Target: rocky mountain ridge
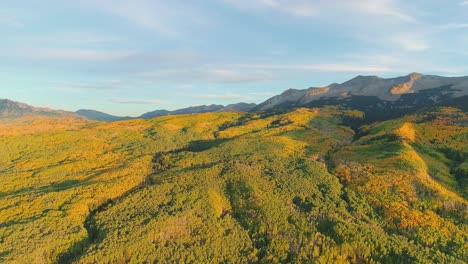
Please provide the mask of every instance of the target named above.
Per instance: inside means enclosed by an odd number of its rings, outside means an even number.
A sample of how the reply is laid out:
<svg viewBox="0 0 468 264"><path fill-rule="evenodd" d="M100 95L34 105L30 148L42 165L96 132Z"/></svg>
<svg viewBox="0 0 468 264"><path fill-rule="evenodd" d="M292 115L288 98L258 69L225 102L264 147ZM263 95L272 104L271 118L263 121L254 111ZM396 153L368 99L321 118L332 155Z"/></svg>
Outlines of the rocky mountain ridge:
<svg viewBox="0 0 468 264"><path fill-rule="evenodd" d="M456 98L468 95L468 77L444 77L432 75L424 75L417 73L412 73L408 75L394 78L383 78L376 76L358 76L341 84L335 83L322 87L313 87L301 90L297 89L290 89L279 95L273 97L258 105L254 110L268 110L278 108L313 105L315 101L320 106L323 102L319 101L334 99L336 103L350 101L354 97L374 97L375 100L396 103L407 98L409 94L416 94L429 100L436 103L452 98Z"/></svg>

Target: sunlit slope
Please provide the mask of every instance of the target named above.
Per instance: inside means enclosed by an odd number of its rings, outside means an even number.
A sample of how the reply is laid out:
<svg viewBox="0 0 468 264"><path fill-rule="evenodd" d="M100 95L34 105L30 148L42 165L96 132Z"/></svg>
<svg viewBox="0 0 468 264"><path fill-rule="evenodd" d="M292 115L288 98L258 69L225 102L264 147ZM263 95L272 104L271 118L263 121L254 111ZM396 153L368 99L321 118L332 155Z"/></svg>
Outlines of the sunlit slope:
<svg viewBox="0 0 468 264"><path fill-rule="evenodd" d="M404 263L463 263L467 258L466 172L467 114L453 108L441 108L402 118L360 127L363 116L362 112L333 107L305 108L258 113L214 113L163 117L147 120L138 120L104 123L72 119L23 119L0 124L0 179L3 188L0 192L0 262L25 263L69 262L80 263L210 263L215 262L238 263Z"/></svg>
<svg viewBox="0 0 468 264"><path fill-rule="evenodd" d="M356 150L367 138L359 139L351 127L363 116L358 112L329 107L320 109L298 109L294 111L246 115L237 120L223 124L215 134L215 140L193 141L189 147L170 152L158 153L153 161L155 170L147 185L130 193L127 197L99 211L93 218L92 234L94 238L81 254L75 255L73 260L79 263L94 263L98 262L123 263L129 262L196 263L222 262L245 263L257 262L264 263L306 262L329 263L403 263L462 263L466 256L466 218L465 211L458 207L467 204L457 191L438 179L432 180L418 173L423 161L413 156L412 142L418 138L418 132L413 132L410 120L397 120L393 123L377 125L368 129L368 139L383 126L389 126L389 133L401 139L401 143L395 143L397 150L390 143L387 155L379 158L377 152L386 152L387 144L378 145L378 140L368 143L367 150ZM420 196L414 210L405 210L409 205L407 198L395 199L405 195L404 191L420 181L423 185L427 181L447 202L446 211L429 210L436 198ZM400 154L390 151L400 152L415 168L399 165ZM398 218L391 213L409 215L412 219ZM403 175L409 180L403 181L399 175Z"/></svg>
<svg viewBox="0 0 468 264"><path fill-rule="evenodd" d="M468 252L466 245L468 227L467 208L467 189L468 129L467 124L468 116L465 112L452 108L440 108L403 118L369 126L363 129L361 138L352 144L341 149L332 155L333 161L333 172L348 189L365 196L370 205L378 210L382 225L389 233L402 234L416 243L456 256L460 259L466 259Z"/></svg>
<svg viewBox="0 0 468 264"><path fill-rule="evenodd" d="M40 263L55 262L60 254L66 251L76 243L87 239L88 235L83 225L90 211L102 204L107 200L121 196L129 190L142 183L152 171L151 161L154 153L183 147L193 140L213 139L213 132L220 124L239 118L237 113L220 113L191 116L167 117L150 120L139 120L111 123L107 124L76 119L26 117L22 119L5 121L0 124L0 179L2 187L0 191L0 262L27 263Z"/></svg>

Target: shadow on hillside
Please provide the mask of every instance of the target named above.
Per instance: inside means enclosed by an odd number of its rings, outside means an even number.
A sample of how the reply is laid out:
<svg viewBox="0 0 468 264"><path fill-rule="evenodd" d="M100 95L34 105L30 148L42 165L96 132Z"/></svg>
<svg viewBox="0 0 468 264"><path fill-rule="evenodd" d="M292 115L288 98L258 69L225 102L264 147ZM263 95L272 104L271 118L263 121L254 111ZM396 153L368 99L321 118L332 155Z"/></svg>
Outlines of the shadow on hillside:
<svg viewBox="0 0 468 264"><path fill-rule="evenodd" d="M9 221L1 223L0 224L0 228L8 227L19 224L25 224L30 223L34 221L35 221L43 216L42 213L41 215L37 215L18 221ZM49 210L48 211L44 211L43 214L48 212Z"/></svg>
<svg viewBox="0 0 468 264"><path fill-rule="evenodd" d="M57 257L57 263L71 263L79 259L82 254L93 244L100 243L106 235L105 231L99 228L94 219L96 214L105 210L119 201L125 198L129 194L134 192L148 184L158 184L163 179L158 179L154 177L154 174L150 174L141 184L130 190L121 196L112 200L108 200L100 205L96 209L91 210L85 221L84 226L88 233L88 236L72 245L64 252ZM202 152L218 146L229 140L230 139L216 139L214 140L196 140L189 143L189 145L184 148L168 151L157 152L154 156L153 163L160 163L160 172L170 168L170 163L166 164L166 160L165 156L169 154L175 154L183 152ZM65 181L60 183L47 187L48 190L62 190L87 184L86 182L72 181ZM181 170L206 169L216 165L216 163L203 164L183 169ZM94 178L91 175L87 180ZM166 180L169 178L163 178Z"/></svg>
<svg viewBox="0 0 468 264"><path fill-rule="evenodd" d="M9 196L19 195L32 192L36 194L37 195L45 194L53 192L59 192L78 187L89 186L87 185L95 184L87 181L90 179L86 178L88 179L80 180L67 180L50 184L51 185L44 186L37 188L27 187L29 188L23 188L16 190L8 192L0 192L0 198L3 198Z"/></svg>
<svg viewBox="0 0 468 264"><path fill-rule="evenodd" d="M104 210L115 202L110 199L91 211L84 222L84 226L88 234L85 238L75 243L64 252L57 256L56 263L72 263L77 260L87 250L91 244L95 243L99 243L103 241L104 237L106 236L106 232L98 228L98 226L94 219L95 215L100 212Z"/></svg>
<svg viewBox="0 0 468 264"><path fill-rule="evenodd" d="M187 147L181 150L183 151L196 152L200 152L208 150L212 148L217 147L226 142L230 140L228 139L215 139L213 140L198 140L190 142L188 147Z"/></svg>

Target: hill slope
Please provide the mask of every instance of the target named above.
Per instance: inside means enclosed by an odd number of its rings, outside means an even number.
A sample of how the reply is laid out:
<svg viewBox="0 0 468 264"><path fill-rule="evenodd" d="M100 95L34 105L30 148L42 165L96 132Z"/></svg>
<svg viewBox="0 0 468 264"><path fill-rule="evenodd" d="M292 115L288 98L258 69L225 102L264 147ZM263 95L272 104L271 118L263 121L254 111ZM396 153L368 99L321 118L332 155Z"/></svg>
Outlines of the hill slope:
<svg viewBox="0 0 468 264"><path fill-rule="evenodd" d="M69 126L52 118L35 119L35 130L28 119L20 119L0 130L0 168L3 188L0 194L0 259L5 262L57 262L61 263L128 262L269 262L313 262L450 263L463 263L468 253L466 249L466 150L468 129L466 113L451 107L437 108L401 118L357 128L364 117L363 112L337 107L322 107L243 114L232 112L173 116L108 123L72 120Z"/></svg>

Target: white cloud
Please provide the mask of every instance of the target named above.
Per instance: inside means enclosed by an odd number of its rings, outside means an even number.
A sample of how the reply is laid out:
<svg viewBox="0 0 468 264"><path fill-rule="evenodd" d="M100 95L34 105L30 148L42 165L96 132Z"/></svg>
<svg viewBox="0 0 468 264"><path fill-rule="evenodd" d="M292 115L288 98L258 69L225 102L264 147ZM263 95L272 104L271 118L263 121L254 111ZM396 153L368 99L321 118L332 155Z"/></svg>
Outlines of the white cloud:
<svg viewBox="0 0 468 264"><path fill-rule="evenodd" d="M51 45L64 44L79 45L96 44L101 43L120 42L126 39L118 36L113 36L92 32L78 31L76 32L48 33L37 34L33 35L20 35L14 38L15 40L21 43L31 43L34 45L53 44Z"/></svg>
<svg viewBox="0 0 468 264"><path fill-rule="evenodd" d="M94 83L86 83L82 82L72 83L53 83L52 86L53 86L55 90L65 92L74 92L72 93L86 92L90 90L94 90L99 91L97 90L106 91L112 91L122 89L119 87L115 85L119 85L123 82L119 81L115 80L116 81L106 81Z"/></svg>
<svg viewBox="0 0 468 264"><path fill-rule="evenodd" d="M133 54L129 52L105 51L90 49L55 49L49 48L47 49L23 49L15 50L11 52L0 54L0 56L11 56L33 58L41 59L58 60L65 60L88 61L105 61L123 59Z"/></svg>
<svg viewBox="0 0 468 264"><path fill-rule="evenodd" d="M463 1L459 4L464 5L468 5L468 1Z"/></svg>
<svg viewBox="0 0 468 264"><path fill-rule="evenodd" d="M272 11L289 15L297 17L312 17L317 15L318 11L316 5L306 0L260 0L256 1L242 0L223 0L227 3L239 9L249 11Z"/></svg>
<svg viewBox="0 0 468 264"><path fill-rule="evenodd" d="M452 23L450 24L446 24L441 26L442 29L461 29L468 28L468 23Z"/></svg>
<svg viewBox="0 0 468 264"><path fill-rule="evenodd" d="M402 10L396 5L395 1L389 0L360 0L356 1L350 0L352 1L346 0L348 1L337 1L343 3L341 4L347 5L355 12L361 13L365 13L376 16L385 16L404 21L413 22L417 19Z"/></svg>
<svg viewBox="0 0 468 264"><path fill-rule="evenodd" d="M212 82L222 82L233 83L246 82L250 82L270 80L274 77L264 72L260 73L261 72L244 72L232 70L224 69L213 69L205 71L201 74L202 78Z"/></svg>
<svg viewBox="0 0 468 264"><path fill-rule="evenodd" d="M88 7L98 10L108 15L114 16L120 19L145 29L170 37L182 37L184 32L196 25L202 24L206 24L206 20L209 16L196 13L200 10L197 5L187 1L144 0L79 0L79 3L83 4Z"/></svg>
<svg viewBox="0 0 468 264"><path fill-rule="evenodd" d="M422 51L426 50L430 48L429 45L426 40L423 36L418 36L415 34L405 33L403 34L398 34L394 36L390 36L388 39L390 42L401 47L403 49L409 51Z"/></svg>
<svg viewBox="0 0 468 264"><path fill-rule="evenodd" d="M262 69L277 70L302 71L332 72L388 72L392 70L384 66L363 65L343 64L240 64L239 67L246 68Z"/></svg>
<svg viewBox="0 0 468 264"><path fill-rule="evenodd" d="M152 99L153 100L143 99L129 99L131 100L125 99L112 99L110 100L112 103L123 104L144 105L159 105L168 103L162 100Z"/></svg>
<svg viewBox="0 0 468 264"><path fill-rule="evenodd" d="M282 12L291 15L299 17L311 17L316 15L317 13L316 7L310 1L300 0L260 0L256 2L254 1L246 1L252 3L256 3L260 7L270 9L278 12ZM237 2L242 4L243 1L234 0L229 2Z"/></svg>
<svg viewBox="0 0 468 264"><path fill-rule="evenodd" d="M166 14L173 13L160 1L138 0L131 1L121 0L85 0L84 2L104 12L124 19L135 24L158 32L171 35L176 33L171 28L165 25L163 17Z"/></svg>
<svg viewBox="0 0 468 264"><path fill-rule="evenodd" d="M18 16L14 10L10 9L0 9L0 25L4 26L15 27L19 27L23 26L23 22Z"/></svg>
<svg viewBox="0 0 468 264"><path fill-rule="evenodd" d="M458 75L467 71L462 67L457 67L456 65L446 66L444 64L436 63L423 54L411 56L407 56L406 53L396 52L388 52L383 54L374 53L364 54L352 54L344 56L345 57L351 59L360 61L364 63L374 63L387 66L390 70L388 73L404 75L413 72L419 72L423 74L436 74L447 75L445 74Z"/></svg>
<svg viewBox="0 0 468 264"><path fill-rule="evenodd" d="M157 82L197 82L220 83L248 83L279 80L295 74L307 72L352 72L361 73L365 72L369 73L390 72L394 70L383 64L366 65L344 63L340 64L235 64L213 65L204 65L200 66L196 69L173 69L149 71L140 73L139 75ZM230 96L236 96L231 94Z"/></svg>
<svg viewBox="0 0 468 264"><path fill-rule="evenodd" d="M217 83L232 83L255 82L270 80L275 79L275 77L269 73L264 71L251 71L226 69L230 67L220 66L216 66L204 67L202 66L198 69L177 69L161 70L149 71L141 73L142 76L163 81L179 82L181 80L187 81L188 80L201 81Z"/></svg>
<svg viewBox="0 0 468 264"><path fill-rule="evenodd" d="M256 1L248 0L223 0L227 3L243 10L268 10L282 13L297 17L318 17L325 16L342 18L343 13L347 16L345 21L349 22L351 17L361 16L364 14L375 16L384 16L403 21L417 21L414 17L405 12L392 0L333 0L323 1L301 0L260 0Z"/></svg>
<svg viewBox="0 0 468 264"><path fill-rule="evenodd" d="M269 97L273 96L278 93L270 92L250 92L246 93L222 93L200 94L192 94L189 96L193 98L204 99L208 99L227 100L254 100L259 98L260 97Z"/></svg>
<svg viewBox="0 0 468 264"><path fill-rule="evenodd" d="M190 96L194 98L207 99L222 99L220 100L229 99L238 99L240 100L251 99L251 97L245 95L239 94L228 93L226 94L194 94Z"/></svg>

